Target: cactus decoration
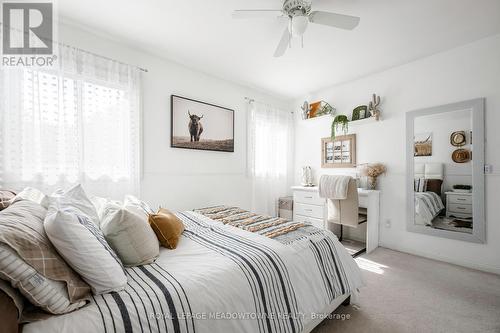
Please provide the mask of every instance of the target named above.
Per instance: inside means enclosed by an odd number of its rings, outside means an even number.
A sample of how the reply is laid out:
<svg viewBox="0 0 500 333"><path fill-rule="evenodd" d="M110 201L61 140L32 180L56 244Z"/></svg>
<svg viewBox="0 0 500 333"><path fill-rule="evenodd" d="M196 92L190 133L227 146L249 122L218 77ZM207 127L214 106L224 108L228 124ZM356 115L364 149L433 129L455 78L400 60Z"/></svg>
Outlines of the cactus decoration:
<svg viewBox="0 0 500 333"><path fill-rule="evenodd" d="M303 112L302 113L302 119L307 119L308 117L309 112L310 108L309 103L306 101L304 101L303 106L301 108Z"/></svg>
<svg viewBox="0 0 500 333"><path fill-rule="evenodd" d="M338 132L340 126L340 129L343 133L344 135L347 134L348 128L348 119L346 115L337 115L334 119L331 125L331 136L332 140L334 140L336 136L336 132Z"/></svg>
<svg viewBox="0 0 500 333"><path fill-rule="evenodd" d="M369 109L370 115L376 119L378 121L380 117L380 113L381 113L380 109L378 108L381 102L380 97L375 94L373 94L372 99L373 100L369 102Z"/></svg>

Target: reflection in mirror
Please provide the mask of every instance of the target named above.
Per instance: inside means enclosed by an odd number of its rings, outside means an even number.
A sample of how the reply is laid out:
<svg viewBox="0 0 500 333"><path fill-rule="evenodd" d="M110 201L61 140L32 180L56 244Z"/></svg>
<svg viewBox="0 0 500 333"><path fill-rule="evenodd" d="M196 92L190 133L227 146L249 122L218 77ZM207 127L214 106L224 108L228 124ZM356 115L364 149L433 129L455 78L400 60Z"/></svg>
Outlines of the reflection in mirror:
<svg viewBox="0 0 500 333"><path fill-rule="evenodd" d="M472 133L472 109L461 110L416 116L414 122L414 224L430 228L472 234L474 226L472 186L473 182L472 157L473 146Z"/></svg>

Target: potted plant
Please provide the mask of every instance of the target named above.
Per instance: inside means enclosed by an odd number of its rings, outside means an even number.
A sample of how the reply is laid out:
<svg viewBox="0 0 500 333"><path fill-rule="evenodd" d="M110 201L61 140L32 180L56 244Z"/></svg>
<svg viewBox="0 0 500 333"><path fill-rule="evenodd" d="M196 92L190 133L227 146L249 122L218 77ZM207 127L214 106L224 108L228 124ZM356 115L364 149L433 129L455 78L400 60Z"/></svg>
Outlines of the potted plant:
<svg viewBox="0 0 500 333"><path fill-rule="evenodd" d="M332 141L336 136L336 132L340 129L343 133L344 135L347 134L348 128L348 119L346 115L337 115L334 119L331 125L331 135Z"/></svg>
<svg viewBox="0 0 500 333"><path fill-rule="evenodd" d="M464 185L456 184L458 185L453 185L452 191L454 192L463 193L468 193L472 192L472 186L470 185Z"/></svg>

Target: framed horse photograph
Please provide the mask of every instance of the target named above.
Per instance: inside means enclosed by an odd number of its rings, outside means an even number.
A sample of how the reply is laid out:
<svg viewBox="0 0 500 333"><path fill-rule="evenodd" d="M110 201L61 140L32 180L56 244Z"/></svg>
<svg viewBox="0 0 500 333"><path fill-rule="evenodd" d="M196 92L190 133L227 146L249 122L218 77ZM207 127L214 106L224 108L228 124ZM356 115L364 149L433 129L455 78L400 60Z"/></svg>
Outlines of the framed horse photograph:
<svg viewBox="0 0 500 333"><path fill-rule="evenodd" d="M195 100L175 95L171 95L171 147L178 148L228 152L234 152L234 110L227 108Z"/></svg>

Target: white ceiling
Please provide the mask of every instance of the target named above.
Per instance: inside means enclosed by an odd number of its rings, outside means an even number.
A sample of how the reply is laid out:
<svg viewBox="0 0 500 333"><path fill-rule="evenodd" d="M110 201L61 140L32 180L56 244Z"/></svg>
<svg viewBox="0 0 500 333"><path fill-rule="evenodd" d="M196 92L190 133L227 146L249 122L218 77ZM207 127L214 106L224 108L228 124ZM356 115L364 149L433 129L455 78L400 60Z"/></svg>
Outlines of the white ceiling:
<svg viewBox="0 0 500 333"><path fill-rule="evenodd" d="M297 97L327 86L350 80L477 40L500 32L500 0L313 0L313 10L325 10L362 17L360 24L354 31L345 31L317 25L310 25L304 36L304 49L300 48L299 40L294 40L293 45L282 58L274 58L273 53L284 29L283 22L277 19L243 20L233 20L230 13L235 9L281 8L281 0L85 0L60 0L58 5L62 19L108 33L112 36L147 51L222 78L265 90L283 97Z"/></svg>

